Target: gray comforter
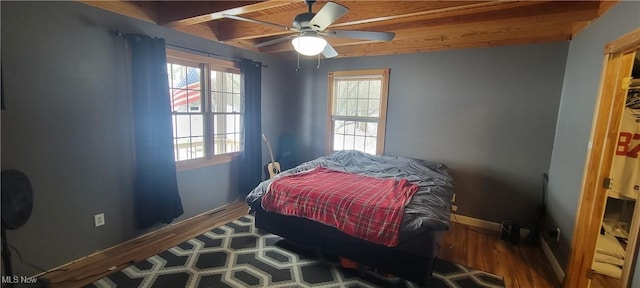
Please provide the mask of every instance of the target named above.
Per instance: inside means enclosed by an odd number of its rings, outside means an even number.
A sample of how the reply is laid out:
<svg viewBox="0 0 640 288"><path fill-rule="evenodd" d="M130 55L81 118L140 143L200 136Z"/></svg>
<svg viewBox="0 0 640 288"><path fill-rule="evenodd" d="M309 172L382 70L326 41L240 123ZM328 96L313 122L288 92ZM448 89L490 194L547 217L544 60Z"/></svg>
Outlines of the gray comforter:
<svg viewBox="0 0 640 288"><path fill-rule="evenodd" d="M405 209L401 231L411 233L426 230L447 230L449 225L451 201L453 194L453 182L448 172L448 168L443 164L408 158L366 154L358 151L349 150L347 151L336 151L327 156L303 163L298 166L278 174L275 178L308 170L319 166L334 170L382 178L406 179L418 185L419 189ZM269 179L259 184L255 189L250 192L246 198L247 203L254 209L260 206L260 199L273 179Z"/></svg>

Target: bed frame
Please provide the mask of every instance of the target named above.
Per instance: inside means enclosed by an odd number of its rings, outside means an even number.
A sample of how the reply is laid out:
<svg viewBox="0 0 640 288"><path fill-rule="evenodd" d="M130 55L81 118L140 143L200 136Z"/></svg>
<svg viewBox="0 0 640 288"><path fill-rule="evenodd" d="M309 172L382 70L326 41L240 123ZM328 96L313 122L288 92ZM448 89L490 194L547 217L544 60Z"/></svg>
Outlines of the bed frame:
<svg viewBox="0 0 640 288"><path fill-rule="evenodd" d="M332 227L300 217L287 216L271 212L267 212L261 209L255 209L255 227L282 237L299 247L311 248L327 255L345 257L358 263L421 285L428 285L432 276L433 266L439 250L445 231L426 231L409 235L401 234L399 246L389 247L365 241L348 235Z"/></svg>

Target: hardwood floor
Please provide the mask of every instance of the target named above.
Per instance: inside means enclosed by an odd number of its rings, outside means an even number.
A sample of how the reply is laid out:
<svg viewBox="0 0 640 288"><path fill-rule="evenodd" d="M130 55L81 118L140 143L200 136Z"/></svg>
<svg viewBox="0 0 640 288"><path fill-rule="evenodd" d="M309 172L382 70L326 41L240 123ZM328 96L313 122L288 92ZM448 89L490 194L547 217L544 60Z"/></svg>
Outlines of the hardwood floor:
<svg viewBox="0 0 640 288"><path fill-rule="evenodd" d="M152 234L148 234L95 254L80 260L58 268L53 272L46 273L38 278L46 278L52 288L82 287L104 277L113 272L124 268L134 263L145 259L203 233L247 214L248 206L243 202L236 202L211 211L160 229Z"/></svg>
<svg viewBox="0 0 640 288"><path fill-rule="evenodd" d="M452 222L451 229L445 236L444 244L441 248L439 257L443 259L498 275L504 276L506 287L513 288L552 288L561 287L541 248L532 246L520 245L514 245L499 239L498 232L482 230L482 229Z"/></svg>
<svg viewBox="0 0 640 288"><path fill-rule="evenodd" d="M452 228L446 235L440 253L441 258L484 271L503 276L508 288L532 288L560 287L540 247L514 246L498 239L497 232L491 232L487 236L485 231L452 222ZM140 261L214 228L246 214L248 210L246 205L242 202L236 202L221 208L211 213L207 213L182 222L168 226L152 234L141 237L106 250L59 268L58 271L46 273L40 277L49 279L53 288L81 287L135 262Z"/></svg>

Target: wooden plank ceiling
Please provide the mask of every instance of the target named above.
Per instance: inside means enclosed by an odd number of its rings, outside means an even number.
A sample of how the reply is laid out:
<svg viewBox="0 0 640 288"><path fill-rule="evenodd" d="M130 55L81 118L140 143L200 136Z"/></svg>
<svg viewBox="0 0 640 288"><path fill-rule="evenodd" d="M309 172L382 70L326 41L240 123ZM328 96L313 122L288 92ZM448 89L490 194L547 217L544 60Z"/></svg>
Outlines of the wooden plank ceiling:
<svg viewBox="0 0 640 288"><path fill-rule="evenodd" d="M380 42L341 38L326 38L342 57L393 54L453 49L567 41L614 5L615 1L414 1L334 1L350 9L348 13L329 26L331 30L357 30L395 32L395 38L389 42ZM295 56L290 40L258 48L253 45L296 33L279 27L229 19L222 15L233 15L292 27L293 18L298 14L307 12L307 6L303 0L271 0L263 1L81 1L86 4L150 22L166 27L245 49L274 55ZM313 12L318 12L327 1L319 1L313 5Z"/></svg>

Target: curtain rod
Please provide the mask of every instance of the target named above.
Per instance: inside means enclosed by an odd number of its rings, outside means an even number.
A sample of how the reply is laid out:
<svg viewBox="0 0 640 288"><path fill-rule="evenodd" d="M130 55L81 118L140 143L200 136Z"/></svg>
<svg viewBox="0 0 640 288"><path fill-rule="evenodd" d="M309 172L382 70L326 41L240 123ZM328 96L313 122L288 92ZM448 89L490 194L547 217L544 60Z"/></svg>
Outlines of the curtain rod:
<svg viewBox="0 0 640 288"><path fill-rule="evenodd" d="M169 43L165 43L165 46L181 49L200 54L207 57L214 58L223 58L227 60L238 62L240 62L244 59L240 59L226 56L213 53L192 48L182 46L174 44ZM116 30L117 31L113 31L113 34L119 37L124 37L126 34ZM261 64L263 68L264 67L268 67L267 65Z"/></svg>

